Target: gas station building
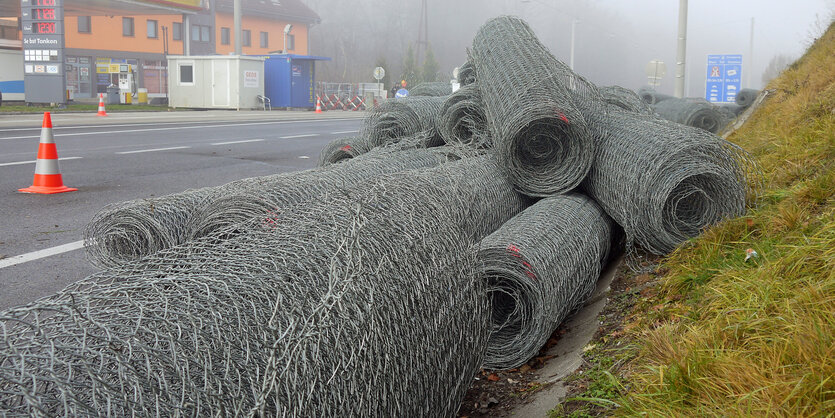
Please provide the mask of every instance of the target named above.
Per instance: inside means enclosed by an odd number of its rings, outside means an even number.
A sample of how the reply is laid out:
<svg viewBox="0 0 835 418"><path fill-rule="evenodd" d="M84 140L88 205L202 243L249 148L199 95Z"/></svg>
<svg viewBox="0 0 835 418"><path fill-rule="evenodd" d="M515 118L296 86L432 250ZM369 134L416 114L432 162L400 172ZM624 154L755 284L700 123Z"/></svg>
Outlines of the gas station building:
<svg viewBox="0 0 835 418"><path fill-rule="evenodd" d="M233 0L14 0L0 5L0 21L6 23L0 37L0 49L18 49L22 55L27 79L38 77L37 70L45 75L63 73L67 93L70 98L91 98L105 92L108 85L118 85L121 92L135 92L140 88L146 89L151 98L167 96L167 55L229 55L234 49ZM320 22L319 16L299 0L242 0L242 52L246 55L263 55L273 53L308 54L308 34L310 27ZM27 51L26 38L39 37L63 37L63 49ZM16 18L21 22L17 34L5 27ZM284 30L287 24L293 25L286 39L287 51L283 51L285 40ZM63 11L49 12L51 5L63 5ZM56 23L43 23L38 19L54 17ZM27 102L31 84L26 82Z"/></svg>

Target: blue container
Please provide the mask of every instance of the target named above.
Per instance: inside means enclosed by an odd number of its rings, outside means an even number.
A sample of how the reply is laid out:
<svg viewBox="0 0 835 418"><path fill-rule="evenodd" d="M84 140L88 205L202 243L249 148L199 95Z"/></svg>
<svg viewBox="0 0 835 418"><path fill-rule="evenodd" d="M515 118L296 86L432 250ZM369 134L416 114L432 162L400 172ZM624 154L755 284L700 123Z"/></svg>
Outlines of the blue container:
<svg viewBox="0 0 835 418"><path fill-rule="evenodd" d="M270 99L272 107L314 108L316 103L315 90L315 60L331 60L326 57L286 54L278 54L276 55L265 55L265 95Z"/></svg>

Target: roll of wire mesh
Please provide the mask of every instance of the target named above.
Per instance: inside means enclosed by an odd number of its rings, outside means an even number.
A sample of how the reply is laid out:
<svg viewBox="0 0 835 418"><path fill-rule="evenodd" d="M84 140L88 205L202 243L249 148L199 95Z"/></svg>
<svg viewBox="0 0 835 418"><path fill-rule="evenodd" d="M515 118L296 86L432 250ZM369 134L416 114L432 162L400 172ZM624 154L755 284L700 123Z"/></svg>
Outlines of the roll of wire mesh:
<svg viewBox="0 0 835 418"><path fill-rule="evenodd" d="M638 92L639 97L646 103L650 105L654 105L662 101L675 98L674 96L663 94L657 92L653 89L649 88L641 88Z"/></svg>
<svg viewBox="0 0 835 418"><path fill-rule="evenodd" d="M370 112L364 120L359 136L369 139L375 146L379 146L398 142L401 138L413 136L420 133L425 133L429 139L428 146L442 145L442 141L437 132L436 124L446 97L405 97L386 101Z"/></svg>
<svg viewBox="0 0 835 418"><path fill-rule="evenodd" d="M546 196L571 190L581 182L591 165L594 153L594 140L583 116L584 112L605 112L605 106L596 87L557 61L539 41L526 23L519 18L506 16L489 20L478 31L473 41L472 59L477 73L494 150L506 174L521 192L533 196Z"/></svg>
<svg viewBox="0 0 835 418"><path fill-rule="evenodd" d="M191 232L190 240L224 230L257 217L262 217L299 203L311 201L322 195L334 192L346 187L354 187L366 180L383 174L421 168L434 167L459 157L456 151L450 147L443 150L430 150L416 149L393 152L381 149L351 160L352 164L345 163L336 165L332 169L297 172L292 175L257 177L223 196L201 205L191 218L191 223L187 229Z"/></svg>
<svg viewBox="0 0 835 418"><path fill-rule="evenodd" d="M318 166L321 167L353 158L366 153L373 149L373 144L368 140L362 137L349 137L347 138L338 138L328 143L322 150L319 155Z"/></svg>
<svg viewBox="0 0 835 418"><path fill-rule="evenodd" d="M583 189L625 230L629 250L637 245L654 254L667 254L686 240L700 234L702 230L724 219L741 215L745 212L747 201L755 190L757 169L747 153L735 145L703 130L682 125L653 117L624 112L611 112L593 123L606 124L607 134L599 139L595 163L583 185Z"/></svg>
<svg viewBox="0 0 835 418"><path fill-rule="evenodd" d="M448 97L443 106L438 122L438 131L446 144L461 144L477 148L486 148L490 146L490 140L483 103L481 99L480 91L477 84L469 84L460 88L454 93Z"/></svg>
<svg viewBox="0 0 835 418"><path fill-rule="evenodd" d="M735 103L740 106L744 108L751 106L759 95L760 91L755 89L740 89L735 98Z"/></svg>
<svg viewBox="0 0 835 418"><path fill-rule="evenodd" d="M333 194L314 205L302 205L236 227L243 233L229 240L210 236L165 250L130 265L103 271L76 283L52 297L0 313L0 405L8 415L204 416L220 413L227 416L451 416L459 407L464 394L483 361L489 330L489 305L484 284L477 276L474 243L483 236L471 235L487 224L480 216L491 211L494 223L502 223L519 211L512 209L520 196L480 157L421 171L383 175L357 187Z"/></svg>
<svg viewBox="0 0 835 418"><path fill-rule="evenodd" d="M458 80L461 87L471 84L476 82L476 77L475 68L470 57L468 57L467 61L459 67Z"/></svg>
<svg viewBox="0 0 835 418"><path fill-rule="evenodd" d="M374 176L383 173L437 165L448 160L448 156L442 152L414 150L402 154L384 148L339 164L318 169L238 180L221 186L204 188L150 199L141 199L110 205L99 211L85 227L83 232L87 257L97 267L110 267L132 262L165 248L181 244L196 237L246 218L251 213L262 213L268 203L277 199L269 197L283 193L282 201L286 203L296 203L315 196L327 189L320 181L335 187L365 179L364 175ZM263 189L267 186L275 187L274 190ZM211 211L224 209L222 213Z"/></svg>
<svg viewBox="0 0 835 418"><path fill-rule="evenodd" d="M537 354L541 347L567 315L582 304L592 292L608 255L612 237L612 221L594 201L583 195L575 193L544 198L510 220L493 233L482 240L479 248L480 274L488 285L488 294L492 302L491 330L484 367L492 369L506 369L520 366Z"/></svg>
<svg viewBox="0 0 835 418"><path fill-rule="evenodd" d="M425 96L434 97L447 96L452 94L452 85L448 82L423 82L409 90L409 97L418 96Z"/></svg>
<svg viewBox="0 0 835 418"><path fill-rule="evenodd" d="M633 91L620 86L604 86L599 89L604 101L608 104L616 106L622 110L648 115L652 115L654 112L651 107L639 96Z"/></svg>
<svg viewBox="0 0 835 418"><path fill-rule="evenodd" d="M659 102L652 107L658 115L665 119L685 125L695 127L716 134L725 126L727 122L719 108L703 99L688 98L684 99L673 98Z"/></svg>

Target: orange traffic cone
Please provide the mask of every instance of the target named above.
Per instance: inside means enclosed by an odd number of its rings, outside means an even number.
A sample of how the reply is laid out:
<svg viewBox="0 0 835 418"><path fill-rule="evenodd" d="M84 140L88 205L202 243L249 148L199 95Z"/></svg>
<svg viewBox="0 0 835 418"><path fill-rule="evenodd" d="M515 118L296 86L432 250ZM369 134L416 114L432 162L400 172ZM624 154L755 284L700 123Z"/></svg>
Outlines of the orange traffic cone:
<svg viewBox="0 0 835 418"><path fill-rule="evenodd" d="M103 96L100 92L100 99L98 107L98 111L97 116L108 116L105 109L105 105L104 103Z"/></svg>
<svg viewBox="0 0 835 418"><path fill-rule="evenodd" d="M322 113L321 102L319 96L317 96L317 100L316 104L315 113Z"/></svg>
<svg viewBox="0 0 835 418"><path fill-rule="evenodd" d="M57 151L53 135L51 117L49 112L45 112L43 121L42 130L38 152L34 177L33 181L33 185L27 188L19 189L20 192L33 193L50 194L74 191L79 189L66 187L63 183L59 168L58 161Z"/></svg>

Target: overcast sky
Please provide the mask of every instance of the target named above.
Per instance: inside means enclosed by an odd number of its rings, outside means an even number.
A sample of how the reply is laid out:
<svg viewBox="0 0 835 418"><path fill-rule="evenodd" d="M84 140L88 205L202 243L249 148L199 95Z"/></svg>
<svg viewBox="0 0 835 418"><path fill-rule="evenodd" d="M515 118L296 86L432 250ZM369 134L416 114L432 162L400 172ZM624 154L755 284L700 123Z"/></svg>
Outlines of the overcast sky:
<svg viewBox="0 0 835 418"><path fill-rule="evenodd" d="M772 56L783 53L798 58L805 50L818 24L831 16L835 5L833 0L690 0L688 15L688 68L692 74L688 78L688 96L699 96L703 89L706 54L725 54L740 53L747 59L750 49L751 19L754 18L754 38L752 83L759 88L761 75ZM679 2L674 0L597 0L590 2L599 8L613 11L631 22L637 27L657 37L657 44L632 44L637 54L642 50L655 52L668 63L668 80L674 74L675 48ZM617 37L629 37L629 33L617 33ZM658 23L664 20L669 21L664 26ZM543 4L558 3L541 0Z"/></svg>
<svg viewBox="0 0 835 418"><path fill-rule="evenodd" d="M569 63L571 22L577 18L576 35L575 71L604 86L616 84L635 89L647 84L645 66L651 59L659 59L667 63L667 72L658 91L672 93L675 70L679 0L428 0L429 39L445 77L466 59L466 51L480 26L490 18L507 14L520 16L528 22L542 41L559 60ZM835 10L835 0L689 0L686 94L690 96L703 97L707 54L742 54L746 61L743 70L743 88L748 74L753 88L761 88L763 70L775 55L782 54L799 57ZM392 78L400 77L404 53L418 38L421 0L303 0L322 16L322 22L312 33L314 53L333 57L335 61L323 64L323 75L338 81L370 81L374 62L379 58L386 59ZM755 18L753 68L748 62L751 18Z"/></svg>

